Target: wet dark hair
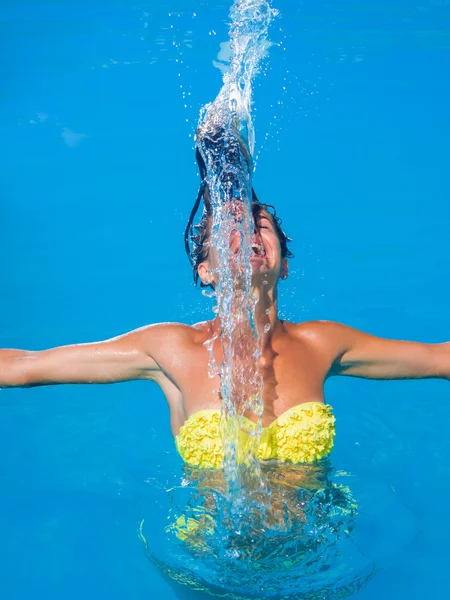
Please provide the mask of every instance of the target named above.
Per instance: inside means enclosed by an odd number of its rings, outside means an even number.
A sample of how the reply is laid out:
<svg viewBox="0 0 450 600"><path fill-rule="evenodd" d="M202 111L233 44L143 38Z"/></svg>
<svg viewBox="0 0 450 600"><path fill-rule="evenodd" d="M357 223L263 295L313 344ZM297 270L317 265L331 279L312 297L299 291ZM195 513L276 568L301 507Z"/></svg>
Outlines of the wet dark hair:
<svg viewBox="0 0 450 600"><path fill-rule="evenodd" d="M198 148L196 150L196 158L200 173L201 181L198 194L187 223L184 234L185 250L192 267L193 272L194 284L198 284L198 266L208 258L209 249L208 242L211 233L213 210L209 190L206 181L207 170L203 159ZM262 211L266 211L271 217L275 232L280 243L282 258L291 258L295 256L288 247L288 243L292 241L285 233L281 227L282 221L276 214L276 210L274 206L260 202L253 188L252 189L252 213L255 221ZM193 224L202 198L203 200L203 210L199 224ZM202 282L200 282L201 287L211 287Z"/></svg>

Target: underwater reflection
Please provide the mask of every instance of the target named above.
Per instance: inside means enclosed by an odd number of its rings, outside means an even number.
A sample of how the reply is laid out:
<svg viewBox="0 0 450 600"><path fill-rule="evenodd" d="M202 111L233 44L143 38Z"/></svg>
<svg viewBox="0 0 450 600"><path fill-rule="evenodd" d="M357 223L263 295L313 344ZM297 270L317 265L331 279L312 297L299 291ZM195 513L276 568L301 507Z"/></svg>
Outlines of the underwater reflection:
<svg viewBox="0 0 450 600"><path fill-rule="evenodd" d="M245 507L241 507L239 514L231 507L223 471L199 469L185 466L181 486L170 491L171 509L165 536L172 550L164 557L160 551L157 556L147 548L148 556L162 571L179 598L198 598L201 592L234 599L255 598L320 598L327 599L347 597L363 586L374 572L374 565L367 557L360 553L352 538L358 508L349 488L342 482L347 474L333 471L329 459L313 465L294 465L269 461L262 466L267 492L250 495Z"/></svg>

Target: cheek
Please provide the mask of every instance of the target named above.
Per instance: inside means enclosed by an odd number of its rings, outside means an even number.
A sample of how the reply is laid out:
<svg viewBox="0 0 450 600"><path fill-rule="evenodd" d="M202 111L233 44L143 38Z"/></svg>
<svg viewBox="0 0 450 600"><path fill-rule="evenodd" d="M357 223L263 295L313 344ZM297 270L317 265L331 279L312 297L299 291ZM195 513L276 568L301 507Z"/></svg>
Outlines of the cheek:
<svg viewBox="0 0 450 600"><path fill-rule="evenodd" d="M218 263L218 255L216 250L212 247L209 248L209 249L207 262L209 266L209 269L213 269L217 267Z"/></svg>
<svg viewBox="0 0 450 600"><path fill-rule="evenodd" d="M263 243L267 243L273 249L277 252L281 254L281 248L279 240L275 233L271 232L262 235Z"/></svg>

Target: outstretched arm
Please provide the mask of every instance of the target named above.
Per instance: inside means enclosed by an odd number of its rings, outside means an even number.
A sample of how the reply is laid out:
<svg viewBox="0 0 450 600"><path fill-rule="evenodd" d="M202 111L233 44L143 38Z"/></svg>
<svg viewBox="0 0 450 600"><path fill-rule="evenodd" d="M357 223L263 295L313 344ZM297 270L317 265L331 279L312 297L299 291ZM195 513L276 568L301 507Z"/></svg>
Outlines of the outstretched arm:
<svg viewBox="0 0 450 600"><path fill-rule="evenodd" d="M429 344L385 339L370 335L338 323L326 322L320 322L319 327L329 342L332 355L332 365L329 375L344 375L372 379L402 379L441 378L450 380L450 342L438 344Z"/></svg>
<svg viewBox="0 0 450 600"><path fill-rule="evenodd" d="M110 383L138 379L154 379L159 369L152 350L163 342L164 332L160 329L164 327L157 325L143 328L103 342L71 345L38 352L6 349L0 350L0 387L22 387L68 383Z"/></svg>

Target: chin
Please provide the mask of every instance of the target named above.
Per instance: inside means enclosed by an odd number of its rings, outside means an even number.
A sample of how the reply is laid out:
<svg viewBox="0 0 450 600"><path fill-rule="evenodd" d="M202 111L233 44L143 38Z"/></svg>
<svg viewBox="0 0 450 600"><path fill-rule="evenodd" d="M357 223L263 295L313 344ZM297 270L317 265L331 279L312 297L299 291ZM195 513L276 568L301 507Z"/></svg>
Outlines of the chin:
<svg viewBox="0 0 450 600"><path fill-rule="evenodd" d="M254 268L252 264L252 283L256 285L262 284L263 281L265 281L269 284L273 282L276 278L276 275L270 269L258 267Z"/></svg>

